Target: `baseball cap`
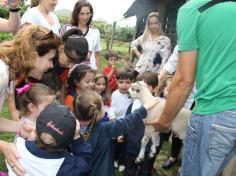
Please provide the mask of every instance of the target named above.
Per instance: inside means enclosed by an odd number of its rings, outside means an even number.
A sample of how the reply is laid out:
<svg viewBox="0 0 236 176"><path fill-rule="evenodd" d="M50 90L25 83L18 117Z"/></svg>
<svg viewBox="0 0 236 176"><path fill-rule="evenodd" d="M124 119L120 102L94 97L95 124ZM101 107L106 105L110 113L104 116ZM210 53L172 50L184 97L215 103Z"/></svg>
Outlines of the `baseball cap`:
<svg viewBox="0 0 236 176"><path fill-rule="evenodd" d="M68 147L68 146L73 140L76 128L76 120L73 114L67 107L59 105L54 104L50 104L41 112L36 122L36 126L37 136L40 137L42 133L50 134L54 139L56 143L55 145L55 149L64 149Z"/></svg>

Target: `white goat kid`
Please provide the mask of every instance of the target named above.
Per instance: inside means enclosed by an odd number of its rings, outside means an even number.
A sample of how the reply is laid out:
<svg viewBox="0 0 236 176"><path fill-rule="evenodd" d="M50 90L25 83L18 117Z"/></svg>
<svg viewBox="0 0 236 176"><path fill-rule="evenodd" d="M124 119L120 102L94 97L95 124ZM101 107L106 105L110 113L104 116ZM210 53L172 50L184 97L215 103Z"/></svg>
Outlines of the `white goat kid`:
<svg viewBox="0 0 236 176"><path fill-rule="evenodd" d="M159 99L159 101L154 107L149 110L148 110L146 119L148 119L159 118L164 108L166 100L158 97L155 97L152 95L147 86L143 81L139 81L137 82L132 84L129 90L129 92L132 98L138 99L144 104L148 101L157 98ZM138 156L135 161L136 163L140 163L144 158L145 150L146 146L150 139L152 140L151 150L148 157L152 158L155 156L156 152L156 147L159 143L159 132L156 132L153 126L145 126L144 136L143 137L141 143L141 148ZM177 115L175 119L172 123L171 125L172 131L173 131L178 135L180 139L184 139L185 137L186 129L188 125L188 120L190 116L191 112L190 110L183 108L182 108L180 112Z"/></svg>

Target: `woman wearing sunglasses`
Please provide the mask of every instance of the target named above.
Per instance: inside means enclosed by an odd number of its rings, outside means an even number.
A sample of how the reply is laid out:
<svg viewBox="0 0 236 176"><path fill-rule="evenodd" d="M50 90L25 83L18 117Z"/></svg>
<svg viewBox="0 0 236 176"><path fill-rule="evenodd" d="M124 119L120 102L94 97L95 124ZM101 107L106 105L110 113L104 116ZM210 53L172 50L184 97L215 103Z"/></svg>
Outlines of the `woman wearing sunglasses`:
<svg viewBox="0 0 236 176"><path fill-rule="evenodd" d="M8 85L10 80L15 80L18 76L22 75L26 75L30 73L35 75L39 78L42 77L43 73L49 69L53 67L52 61L56 54L57 49L61 43L61 40L52 32L45 28L34 25L30 25L19 31L12 40L1 43L0 48L1 48L0 53L0 111L1 113L5 100L8 95ZM17 160L18 156L19 157L14 145L10 143L4 141L0 141L0 151L4 154L7 161L17 175L23 175L24 169L20 165ZM0 118L0 132L20 132L21 135L28 137L30 137L30 132L34 127L23 125L18 122Z"/></svg>

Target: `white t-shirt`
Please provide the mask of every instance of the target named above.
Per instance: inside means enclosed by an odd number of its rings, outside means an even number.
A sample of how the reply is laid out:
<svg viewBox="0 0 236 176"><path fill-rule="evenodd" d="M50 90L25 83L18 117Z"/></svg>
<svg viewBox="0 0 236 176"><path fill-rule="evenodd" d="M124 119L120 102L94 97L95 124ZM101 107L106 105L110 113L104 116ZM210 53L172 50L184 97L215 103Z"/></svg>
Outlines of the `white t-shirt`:
<svg viewBox="0 0 236 176"><path fill-rule="evenodd" d="M21 157L19 160L20 163L23 168L26 169L26 173L25 176L55 176L58 172L64 160L64 158L53 159L53 161L52 163L52 159L50 159L40 158L34 155L29 151L28 150L25 145L25 141L23 138L19 137L18 137L16 141L16 144L17 150L19 153ZM12 171L11 167L7 164L8 171L8 175L11 176L15 176L16 174Z"/></svg>
<svg viewBox="0 0 236 176"><path fill-rule="evenodd" d="M164 66L163 68L170 74L173 74L176 70L178 59L179 54L178 51L178 45L176 45L174 50L172 54L165 65ZM184 103L184 107L190 109L194 101L194 96L196 92L196 87L194 83L194 86L191 92L186 100L185 105Z"/></svg>
<svg viewBox="0 0 236 176"><path fill-rule="evenodd" d="M130 104L132 103L133 99L128 96L130 95L126 94L123 94L119 92L121 91L117 90L113 92L111 98L111 108L114 112L116 119L124 118L127 110Z"/></svg>
<svg viewBox="0 0 236 176"><path fill-rule="evenodd" d="M101 51L100 34L99 30L94 28L92 28L90 27L88 32L85 36L86 40L87 39L89 46L89 51L91 52L90 61L91 67L96 70L97 68L96 63L95 52L99 52Z"/></svg>
<svg viewBox="0 0 236 176"><path fill-rule="evenodd" d="M36 6L32 8L27 10L23 15L21 19L21 25L22 25L26 23L36 24L44 27L49 29L53 31L54 33L59 35L60 23L58 17L52 12L51 11L49 15L52 17L54 24L53 26L49 24L49 23Z"/></svg>
<svg viewBox="0 0 236 176"><path fill-rule="evenodd" d="M4 64L6 63L4 62L0 59L0 112L1 112L5 102L6 98L8 94L7 90L9 81L9 69L8 65Z"/></svg>

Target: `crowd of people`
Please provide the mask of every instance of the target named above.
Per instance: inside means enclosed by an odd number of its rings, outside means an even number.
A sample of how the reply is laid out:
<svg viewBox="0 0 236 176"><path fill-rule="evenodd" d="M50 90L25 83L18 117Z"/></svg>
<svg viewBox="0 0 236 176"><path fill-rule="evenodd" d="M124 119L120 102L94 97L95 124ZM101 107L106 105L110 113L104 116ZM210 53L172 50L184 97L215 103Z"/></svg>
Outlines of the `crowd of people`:
<svg viewBox="0 0 236 176"><path fill-rule="evenodd" d="M9 175L47 175L114 176L116 167L125 176L153 176L154 163L163 143L172 135L172 143L170 157L161 165L165 169L171 168L181 157L182 162L178 172L181 176L218 176L223 172L224 176L233 176L233 172L222 171L236 153L236 97L236 78L233 70L236 66L236 38L234 34L236 29L233 18L236 14L236 3L217 0L190 0L179 9L177 21L177 30L178 42L171 55L171 40L163 32L158 12L152 12L148 15L143 35L131 42L131 49L138 59L134 69L124 66L117 68L116 63L119 58L118 52L111 50L106 52L104 56L107 62L105 67L101 68L100 55L101 47L99 30L91 25L94 12L91 3L86 0L80 0L75 3L69 22L61 27L58 18L53 12L59 0L33 0L31 6L20 18L20 0L1 0L1 5L9 7L9 19L0 19L0 32L11 32L16 33L11 41L3 41L0 45L0 112L6 103L12 120L0 118L0 132L11 132L16 134L14 141L10 142L0 140L0 151L4 154ZM144 103L130 97L129 92L132 83L143 80L152 94L166 99L166 105L160 117L153 120L145 120L148 110L152 108L159 102L157 98ZM144 160L140 163L135 162L141 147L141 141L144 134L145 125L151 125L158 131L160 140L153 158L148 157L151 145L146 148ZM192 110L185 139L181 141L176 134L171 132L171 123L182 107ZM179 155L183 144L183 157Z"/></svg>

